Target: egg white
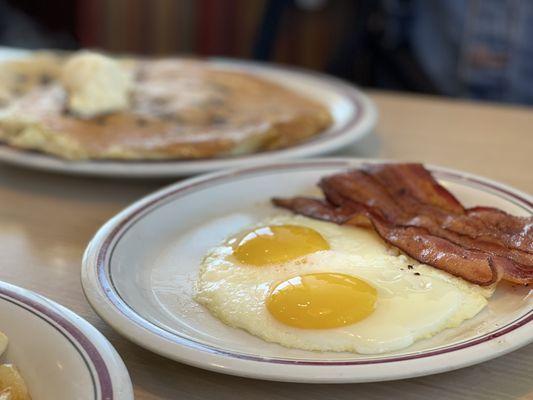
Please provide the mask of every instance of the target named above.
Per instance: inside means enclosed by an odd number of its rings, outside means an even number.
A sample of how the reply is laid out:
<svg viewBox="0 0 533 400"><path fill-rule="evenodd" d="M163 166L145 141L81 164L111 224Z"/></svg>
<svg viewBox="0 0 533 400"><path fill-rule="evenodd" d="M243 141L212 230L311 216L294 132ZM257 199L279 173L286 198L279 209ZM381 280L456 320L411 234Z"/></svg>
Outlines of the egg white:
<svg viewBox="0 0 533 400"><path fill-rule="evenodd" d="M330 250L320 251L283 264L259 267L241 264L232 255L232 247L228 242L216 247L206 256L201 266L196 286L195 300L206 307L213 315L228 325L242 329L269 342L274 342L290 348L321 351L344 351L365 354L378 354L398 350L409 346L417 340L430 337L447 328L457 327L465 320L473 317L483 309L495 288L481 287L429 266L420 264L386 245L373 231L361 228L340 226L299 216L283 215L262 221L258 226L289 224L306 226L319 232L329 243ZM378 295L374 312L363 320L354 324L334 329L300 329L284 325L273 318L268 311L265 304L272 286L295 276L315 272L330 272L347 274L360 278L376 288Z"/></svg>

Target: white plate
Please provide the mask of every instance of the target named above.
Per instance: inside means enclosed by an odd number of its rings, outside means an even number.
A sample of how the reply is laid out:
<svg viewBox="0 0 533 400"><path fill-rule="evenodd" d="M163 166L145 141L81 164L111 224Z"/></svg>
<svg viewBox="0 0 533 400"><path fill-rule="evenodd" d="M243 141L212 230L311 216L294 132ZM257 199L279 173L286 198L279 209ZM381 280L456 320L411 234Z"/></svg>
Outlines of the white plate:
<svg viewBox="0 0 533 400"><path fill-rule="evenodd" d="M15 364L27 384L33 400L133 400L132 385L126 367L113 347L96 329L83 319L64 307L30 291L6 283L0 282L0 329L8 336L9 344L6 352L1 356L1 361Z"/></svg>
<svg viewBox="0 0 533 400"><path fill-rule="evenodd" d="M195 160L129 161L67 161L46 154L18 149L0 144L0 161L11 164L42 170L71 174L116 177L135 177L152 178L186 176L206 172L292 158L299 158L327 154L356 142L372 131L377 119L377 110L372 101L358 89L343 81L326 75L298 69L275 66L264 63L256 63L217 58L208 60L214 68L245 71L276 82L326 104L334 118L333 126L321 134L301 144L285 149L227 158ZM0 60L21 57L25 52L0 49Z"/></svg>
<svg viewBox="0 0 533 400"><path fill-rule="evenodd" d="M416 343L405 350L378 356L370 356L347 353L322 353L288 349L275 344L267 343L240 330L231 328L220 322L192 300L192 292L200 261L209 249L230 235L271 214L284 212L270 206L269 199L274 196L290 196L308 192L322 176L361 164L361 160L345 159L298 160L280 165L270 165L209 175L185 181L159 191L135 203L113 218L101 228L87 248L83 261L82 282L87 297L97 312L120 333L142 346L164 356L196 366L224 373L272 380L307 382L361 382L398 379L446 371L478 363L511 351L530 342L533 337L533 304L528 288L500 284L485 310L456 329L449 329L430 339ZM440 181L467 205L492 205L518 215L531 215L533 208L528 196L504 185L471 175L435 167L430 167Z"/></svg>

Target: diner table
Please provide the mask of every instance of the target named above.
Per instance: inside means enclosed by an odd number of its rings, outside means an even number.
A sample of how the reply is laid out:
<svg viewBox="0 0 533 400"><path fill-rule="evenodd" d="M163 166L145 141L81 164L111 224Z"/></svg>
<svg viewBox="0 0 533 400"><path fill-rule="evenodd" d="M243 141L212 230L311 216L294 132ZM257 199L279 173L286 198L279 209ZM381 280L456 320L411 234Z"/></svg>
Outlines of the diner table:
<svg viewBox="0 0 533 400"><path fill-rule="evenodd" d="M262 381L214 373L166 359L132 343L113 330L92 310L83 293L80 281L81 258L87 243L103 223L133 201L169 183L173 180L106 179L60 175L4 165L0 165L0 279L37 292L69 308L89 321L109 339L123 358L132 379L136 400L172 399L265 399L274 400L297 399L419 399L423 400L484 399L533 399L533 344L496 359L462 369L435 375L397 381L356 384L316 385ZM437 97L368 90L379 110L379 120L373 133L357 144L342 150L338 155L417 161L463 170L499 181L529 193L533 193L533 108L446 99Z"/></svg>

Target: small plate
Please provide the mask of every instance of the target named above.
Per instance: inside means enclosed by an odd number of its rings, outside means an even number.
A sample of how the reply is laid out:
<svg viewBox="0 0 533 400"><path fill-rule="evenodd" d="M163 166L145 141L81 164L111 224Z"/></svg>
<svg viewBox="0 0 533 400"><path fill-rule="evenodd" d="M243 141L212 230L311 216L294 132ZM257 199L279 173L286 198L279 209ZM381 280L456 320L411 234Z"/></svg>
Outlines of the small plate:
<svg viewBox="0 0 533 400"><path fill-rule="evenodd" d="M293 158L300 158L326 154L333 152L358 141L371 132L377 120L377 110L370 98L353 86L341 80L325 75L300 69L275 66L265 63L257 63L217 58L207 60L213 68L242 71L274 81L304 95L317 100L327 105L334 118L333 126L324 132L305 142L285 149L232 157L194 160L128 161L101 160L87 161L69 161L42 153L18 149L5 145L0 145L0 162L36 169L69 174L114 177L155 178L185 176L224 169ZM29 53L21 51L8 50L0 48L0 60L19 58Z"/></svg>
<svg viewBox="0 0 533 400"><path fill-rule="evenodd" d="M528 288L501 283L485 309L474 318L453 329L446 330L428 340L421 341L402 351L374 356L345 353L323 353L289 349L263 341L241 330L230 328L213 317L202 307L192 300L193 286L201 260L208 250L232 234L273 214L284 212L271 206L269 200L272 196L291 196L310 192L320 177L373 160L336 159L294 161L283 164L261 166L205 176L178 183L142 199L120 213L102 227L88 246L83 260L82 281L86 296L97 312L120 333L142 346L164 356L196 366L224 373L271 380L302 382L361 382L390 380L437 373L471 365L502 355L530 342L533 337L533 304ZM518 215L531 215L533 208L530 197L510 187L465 173L428 166L439 180L466 205L491 205Z"/></svg>
<svg viewBox="0 0 533 400"><path fill-rule="evenodd" d="M27 385L33 400L133 400L132 385L125 365L110 343L89 323L66 308L41 296L29 291L0 281L0 328L9 338L8 348L1 358L2 362L13 363L20 372Z"/></svg>

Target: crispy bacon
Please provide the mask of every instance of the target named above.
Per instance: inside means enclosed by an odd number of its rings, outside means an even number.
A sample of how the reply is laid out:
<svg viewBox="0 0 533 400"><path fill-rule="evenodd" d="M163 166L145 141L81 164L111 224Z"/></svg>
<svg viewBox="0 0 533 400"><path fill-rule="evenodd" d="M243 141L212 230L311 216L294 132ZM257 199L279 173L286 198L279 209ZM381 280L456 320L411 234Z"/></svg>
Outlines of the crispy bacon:
<svg viewBox="0 0 533 400"><path fill-rule="evenodd" d="M480 285L487 285L502 279L518 283L529 283L533 281L533 254L527 250L532 242L533 230L533 219L511 216L498 209L483 207L466 209L419 164L385 164L367 166L360 170L354 170L330 176L321 180L319 184L327 200L302 198L286 199L274 199L274 204L304 215L341 224L372 226L382 238L419 261L436 267Z"/></svg>
<svg viewBox="0 0 533 400"><path fill-rule="evenodd" d="M336 175L322 179L320 185L327 199L335 206L342 206L351 202L361 203L370 208L378 215L393 224L405 226L414 226L426 229L430 233L448 240L465 248L484 251L496 256L509 258L517 263L524 265L533 265L533 254L505 246L505 241L499 240L503 233L496 234L478 221L470 221L465 211L458 215L445 211L434 205L421 203L405 191L398 194L397 183L391 183L389 187L361 171L349 171L351 172ZM455 221L454 225L455 229L448 229L449 221ZM479 233L476 236L475 232L485 232L483 236ZM369 188L368 193L363 192L365 188ZM487 238L488 233L492 235Z"/></svg>
<svg viewBox="0 0 533 400"><path fill-rule="evenodd" d="M436 181L426 169L420 164L374 164L364 166L364 172L370 176L389 192L395 201L405 209L410 209L418 214L428 214L436 219L438 223L447 229L463 235L523 251L533 254L533 222L532 218L515 217L493 207L477 207L465 209L451 193Z"/></svg>
<svg viewBox="0 0 533 400"><path fill-rule="evenodd" d="M490 207L475 207L467 210L466 213L467 217L481 222L491 230L489 234L493 237L498 236L507 246L519 249L526 252L533 254L533 218L519 217L510 215L498 209Z"/></svg>
<svg viewBox="0 0 533 400"><path fill-rule="evenodd" d="M291 199L272 199L275 205L309 217L342 224L360 226L366 226L368 221L382 238L419 261L436 267L480 285L489 285L497 281L500 277L500 270L494 264L493 260L483 252L469 250L465 249L437 236L432 235L423 228L396 226L388 223L382 218L363 207L336 207L321 200L299 197Z"/></svg>
<svg viewBox="0 0 533 400"><path fill-rule="evenodd" d="M406 163L402 164L366 164L362 170L388 189L395 197L400 196L404 199L412 199L417 201L421 204L429 205L442 210L457 214L464 213L464 209L461 203L446 189L436 181L428 170L426 170L422 164L414 163Z"/></svg>

